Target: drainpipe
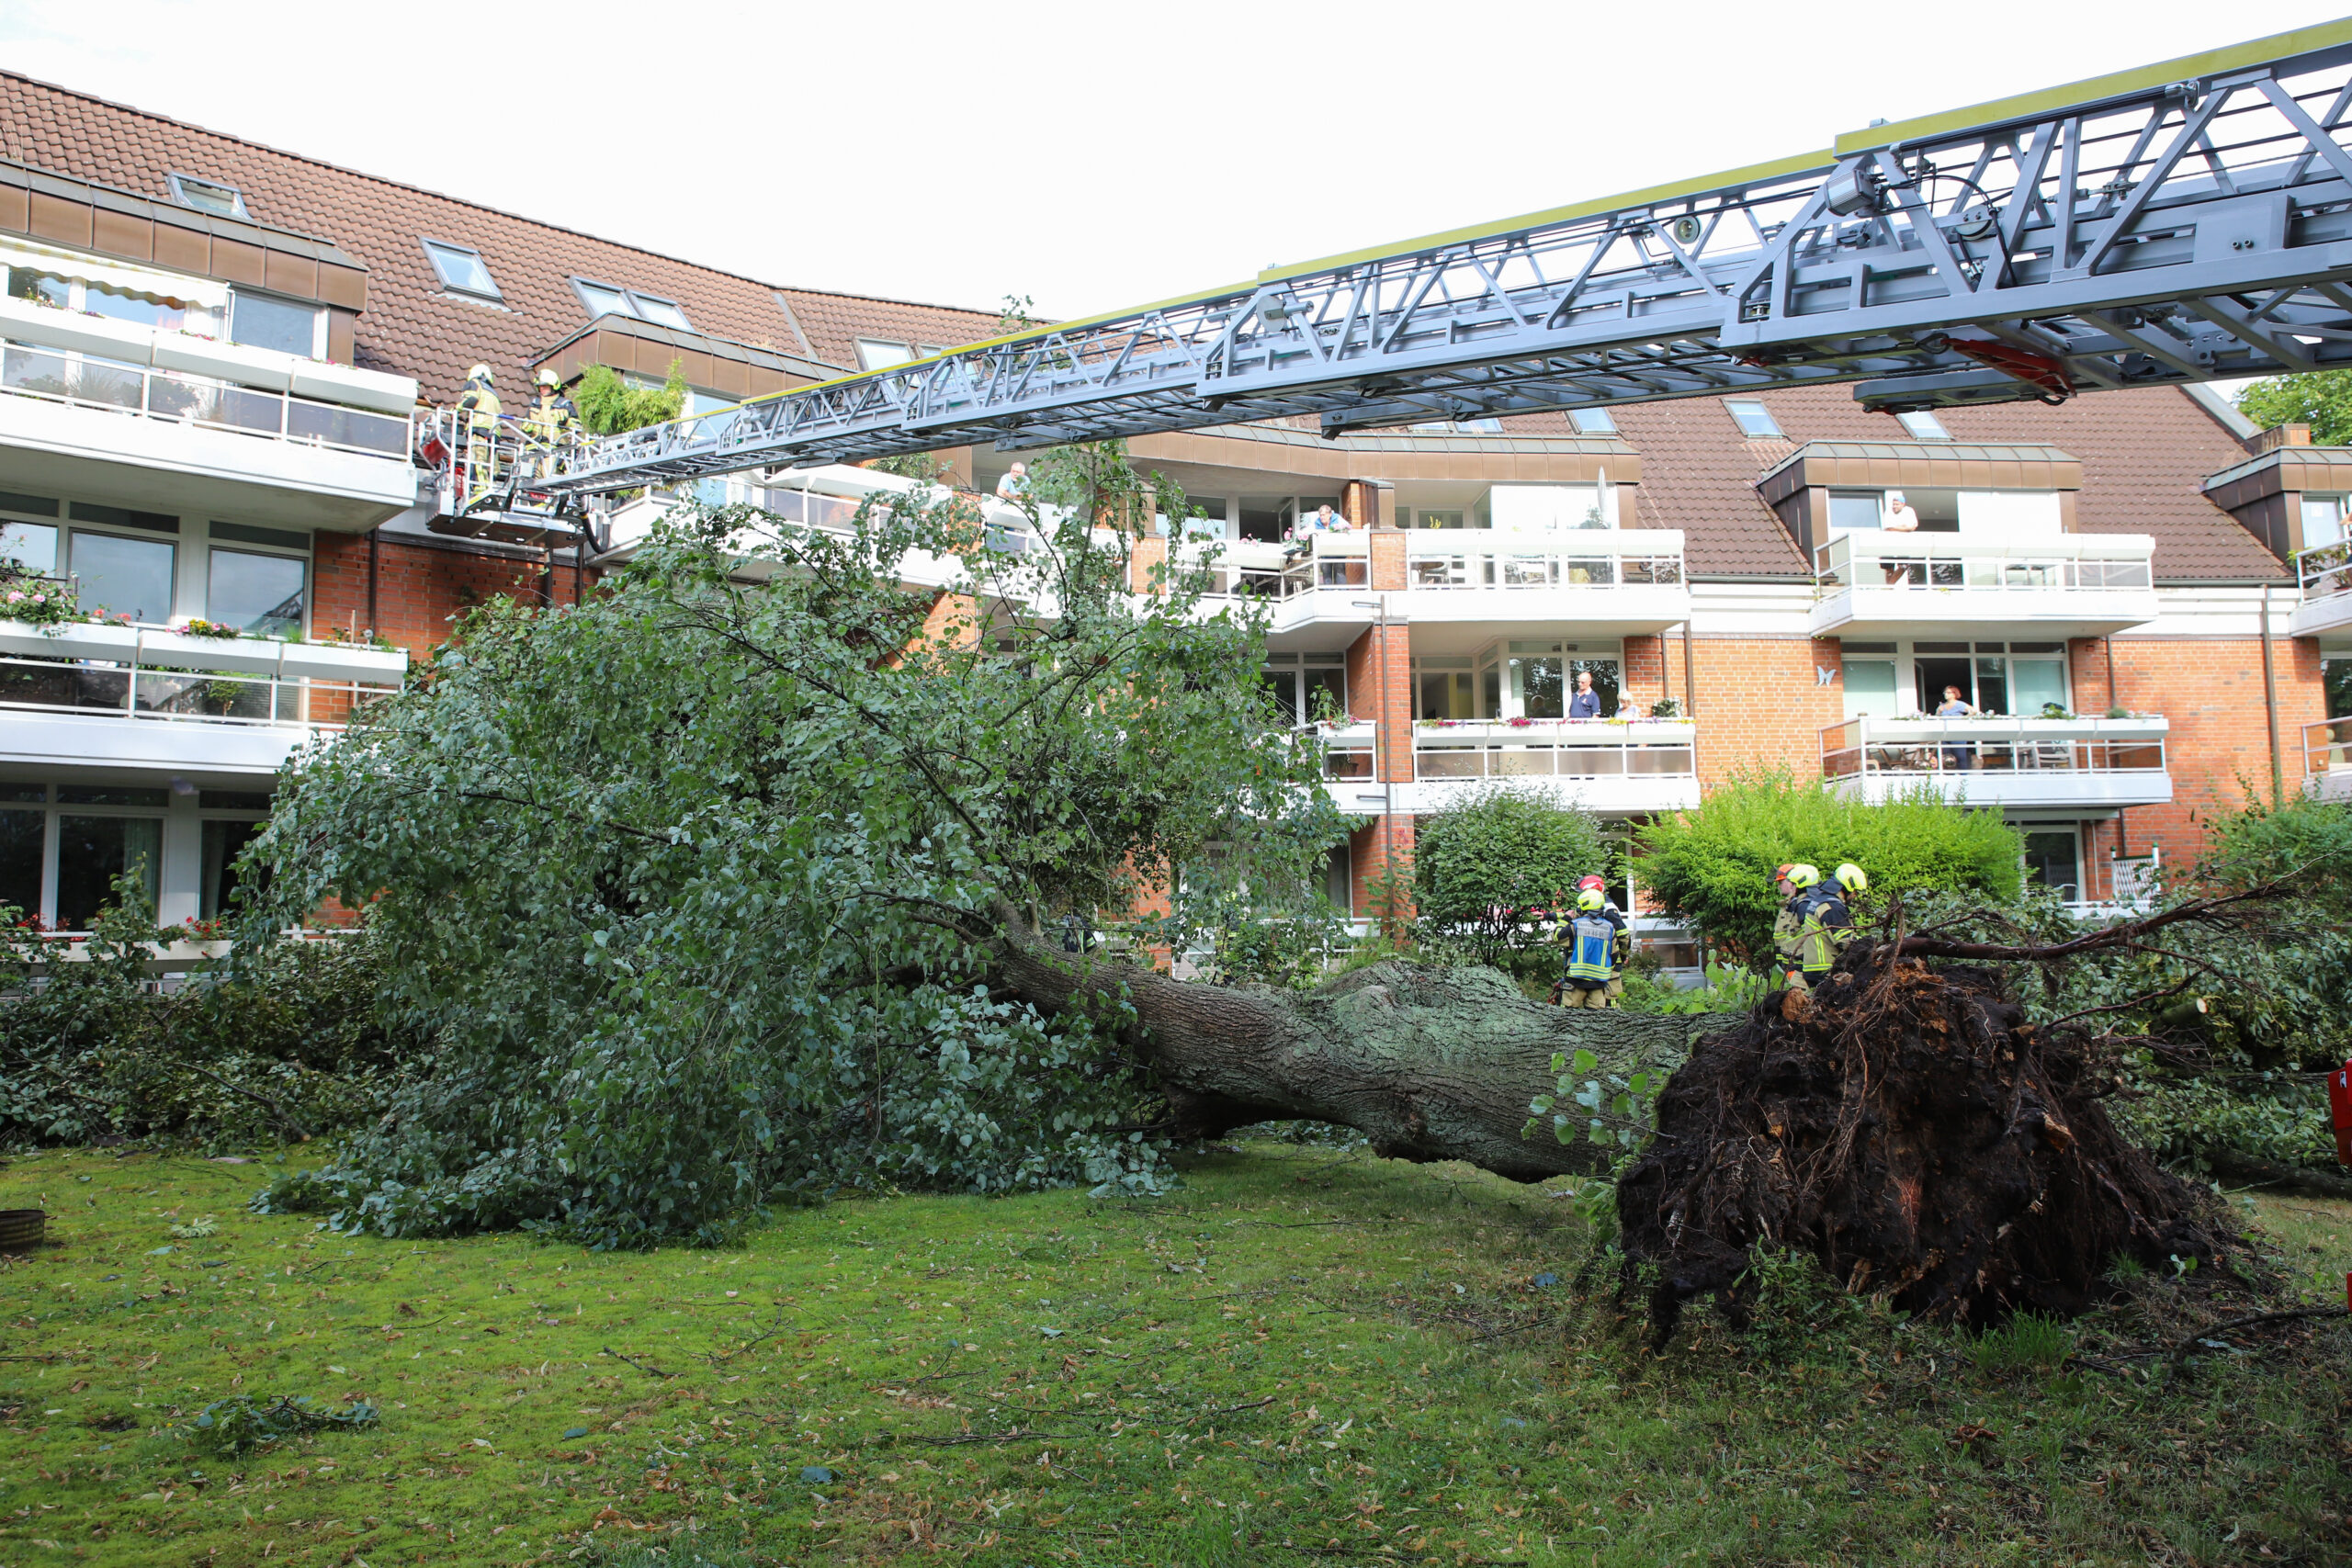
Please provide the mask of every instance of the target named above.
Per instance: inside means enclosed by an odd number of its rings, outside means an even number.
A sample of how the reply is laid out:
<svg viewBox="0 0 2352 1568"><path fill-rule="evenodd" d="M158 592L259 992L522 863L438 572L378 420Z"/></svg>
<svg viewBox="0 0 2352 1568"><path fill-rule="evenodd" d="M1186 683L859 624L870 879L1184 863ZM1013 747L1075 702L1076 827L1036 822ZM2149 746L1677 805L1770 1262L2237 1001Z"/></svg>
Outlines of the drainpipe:
<svg viewBox="0 0 2352 1568"><path fill-rule="evenodd" d="M2261 605L2261 646L2266 700L2266 720L2273 791L2272 803L2274 811L2283 806L2283 776L2278 737L2278 708L2270 612L2271 587L2267 581L2263 587Z"/></svg>
<svg viewBox="0 0 2352 1568"><path fill-rule="evenodd" d="M368 577L367 600L371 635L379 633L380 629L378 597L379 592L379 538L381 524L370 530L368 536Z"/></svg>

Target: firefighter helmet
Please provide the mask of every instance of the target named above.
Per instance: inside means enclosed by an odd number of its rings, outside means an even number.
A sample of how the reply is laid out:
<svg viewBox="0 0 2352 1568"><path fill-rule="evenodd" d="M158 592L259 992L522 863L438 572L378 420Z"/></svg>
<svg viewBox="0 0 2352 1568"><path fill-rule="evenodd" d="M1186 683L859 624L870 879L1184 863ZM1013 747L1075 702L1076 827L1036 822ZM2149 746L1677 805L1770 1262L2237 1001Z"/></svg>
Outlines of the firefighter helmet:
<svg viewBox="0 0 2352 1568"><path fill-rule="evenodd" d="M1606 884L1603 878L1597 874L1587 874L1577 881L1577 887L1579 892L1587 890L1605 890Z"/></svg>
<svg viewBox="0 0 2352 1568"><path fill-rule="evenodd" d="M1803 862L1787 866L1782 878L1800 890L1810 888L1818 885L1822 879L1822 874L1816 866Z"/></svg>
<svg viewBox="0 0 2352 1568"><path fill-rule="evenodd" d="M1605 896L1598 888L1587 888L1578 893L1576 905L1580 911L1596 912L1601 909L1605 902Z"/></svg>
<svg viewBox="0 0 2352 1568"><path fill-rule="evenodd" d="M536 384L540 388L554 389L560 387L560 381L556 372L550 367L543 367L538 369L536 378Z"/></svg>
<svg viewBox="0 0 2352 1568"><path fill-rule="evenodd" d="M467 378L469 382L477 381L486 384L494 384L494 375L491 367L485 363L477 363L469 369Z"/></svg>
<svg viewBox="0 0 2352 1568"><path fill-rule="evenodd" d="M1834 873L1834 880L1847 892L1857 893L1868 890L1868 881L1866 874L1856 863L1848 862L1838 864Z"/></svg>

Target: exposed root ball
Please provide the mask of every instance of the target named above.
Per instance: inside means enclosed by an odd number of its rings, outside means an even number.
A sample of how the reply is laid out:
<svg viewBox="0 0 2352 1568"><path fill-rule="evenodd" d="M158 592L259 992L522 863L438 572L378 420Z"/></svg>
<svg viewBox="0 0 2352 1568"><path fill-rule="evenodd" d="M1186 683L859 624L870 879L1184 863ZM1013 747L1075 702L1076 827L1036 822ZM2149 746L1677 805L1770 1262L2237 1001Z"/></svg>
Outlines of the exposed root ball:
<svg viewBox="0 0 2352 1568"><path fill-rule="evenodd" d="M2159 1267L2174 1255L2210 1263L2228 1235L2211 1196L2172 1177L2119 1134L2092 1092L2078 1040L2034 1032L1987 970L1958 966L1939 971L1912 957L1883 964L1872 944L1858 942L1814 995L1772 994L1741 1027L1702 1040L1657 1100L1657 1137L1618 1189L1630 1282L1646 1263L1657 1269L1648 1308L1662 1340L1686 1301L1710 1292L1736 1317L1745 1312L1739 1283L1755 1244L1809 1252L1850 1290L1890 1292L1895 1305L1918 1315L1986 1325L2020 1308L2071 1316L2089 1303L2097 1279L2119 1252Z"/></svg>

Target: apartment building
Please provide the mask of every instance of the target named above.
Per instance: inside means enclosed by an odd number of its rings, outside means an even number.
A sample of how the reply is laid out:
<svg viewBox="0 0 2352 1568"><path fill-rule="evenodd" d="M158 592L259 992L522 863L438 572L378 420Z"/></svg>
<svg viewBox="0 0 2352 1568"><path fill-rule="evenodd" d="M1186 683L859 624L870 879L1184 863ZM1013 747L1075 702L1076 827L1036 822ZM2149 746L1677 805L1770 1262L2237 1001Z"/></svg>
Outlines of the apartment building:
<svg viewBox="0 0 2352 1568"><path fill-rule="evenodd" d="M1212 560L1221 593L1264 605L1269 679L1299 721L1324 724L1334 797L1363 820L1332 877L1361 910L1381 872L1409 855L1415 819L1488 781L1507 781L1628 822L1692 804L1742 768L1781 767L1871 798L1926 787L2015 820L2037 875L2086 904L2129 894L2152 862L2194 858L2200 816L2280 775L2290 789L2345 756L2326 707L2322 661L2352 647L2342 539L2352 454L2255 432L2210 392L2161 389L1890 418L1826 389L1346 435L1264 424L1136 439L1131 448L1193 501L1142 554ZM419 449L422 409L452 401L470 364L490 363L512 411L541 366L570 381L595 365L652 381L678 364L695 412L992 333L994 314L808 290L737 276L338 168L13 75L0 79L0 551L76 586L107 624L0 625L0 897L75 930L124 867L142 867L166 920L209 919L285 759L446 636L447 617L492 594L570 601L639 538L661 497L604 510L583 529L539 516L463 514ZM803 470L756 499L821 527L894 479L859 468ZM946 457L985 492L1016 455L967 449ZM1918 515L1917 533L1887 530L1893 491ZM1933 717L1951 686L1975 714ZM1305 529L1326 505L1351 527Z"/></svg>

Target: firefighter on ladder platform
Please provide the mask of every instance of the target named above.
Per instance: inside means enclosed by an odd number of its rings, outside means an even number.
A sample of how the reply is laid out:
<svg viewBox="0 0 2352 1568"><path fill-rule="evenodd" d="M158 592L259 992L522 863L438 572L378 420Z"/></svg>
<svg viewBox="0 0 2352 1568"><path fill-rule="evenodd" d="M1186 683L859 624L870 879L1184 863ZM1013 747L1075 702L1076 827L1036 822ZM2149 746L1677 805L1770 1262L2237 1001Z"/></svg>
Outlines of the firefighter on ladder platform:
<svg viewBox="0 0 2352 1568"><path fill-rule="evenodd" d="M455 404L460 428L456 431L456 452L467 465L458 491L464 504L491 491L496 483L496 445L503 408L494 389L494 373L485 362L469 369L466 389Z"/></svg>
<svg viewBox="0 0 2352 1568"><path fill-rule="evenodd" d="M536 373L537 397L524 415L523 427L538 453L540 474L562 472L564 454L579 438L580 427L577 407L562 393L560 380L553 368L542 367Z"/></svg>

